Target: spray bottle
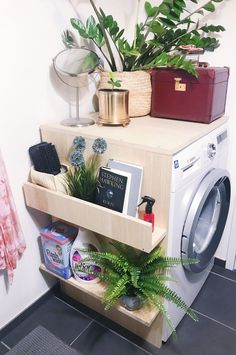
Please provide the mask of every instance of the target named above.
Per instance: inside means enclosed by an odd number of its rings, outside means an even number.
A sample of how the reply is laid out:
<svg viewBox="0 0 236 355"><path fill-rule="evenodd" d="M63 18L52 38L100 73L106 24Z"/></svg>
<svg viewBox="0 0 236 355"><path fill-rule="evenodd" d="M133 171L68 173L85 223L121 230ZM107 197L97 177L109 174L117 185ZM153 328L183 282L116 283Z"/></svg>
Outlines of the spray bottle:
<svg viewBox="0 0 236 355"><path fill-rule="evenodd" d="M152 233L154 230L154 214L152 212L152 208L155 202L155 199L149 196L144 196L140 199L142 199L142 201L138 206L138 207L144 203L146 203L145 211L143 219L148 222L152 223Z"/></svg>

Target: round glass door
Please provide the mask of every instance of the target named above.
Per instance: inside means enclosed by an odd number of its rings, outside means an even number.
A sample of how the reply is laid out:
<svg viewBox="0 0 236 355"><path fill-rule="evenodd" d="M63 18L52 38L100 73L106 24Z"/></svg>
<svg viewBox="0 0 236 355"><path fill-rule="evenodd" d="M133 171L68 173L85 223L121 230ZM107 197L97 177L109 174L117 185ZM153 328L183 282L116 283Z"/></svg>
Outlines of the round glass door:
<svg viewBox="0 0 236 355"><path fill-rule="evenodd" d="M230 181L227 171L220 169L215 169L208 173L202 181L193 199L187 215L183 231L181 247L181 258L193 258L199 260L198 264L184 265L185 268L195 273L201 272L203 270L207 267L213 257L222 237L228 214L230 201Z"/></svg>

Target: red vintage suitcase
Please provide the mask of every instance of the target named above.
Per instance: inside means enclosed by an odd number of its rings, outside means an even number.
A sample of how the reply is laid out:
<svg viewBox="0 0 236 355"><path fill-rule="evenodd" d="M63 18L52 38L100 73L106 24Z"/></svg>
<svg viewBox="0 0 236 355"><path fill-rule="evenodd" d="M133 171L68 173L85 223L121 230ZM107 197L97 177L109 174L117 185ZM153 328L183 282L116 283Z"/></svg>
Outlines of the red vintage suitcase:
<svg viewBox="0 0 236 355"><path fill-rule="evenodd" d="M152 72L152 93L151 116L157 117L199 122L205 123L209 123L223 115L225 111L225 107L229 72L229 68L225 67L212 67L202 68L198 67L197 70L199 74L198 78L194 77L183 70L164 68L154 69Z"/></svg>

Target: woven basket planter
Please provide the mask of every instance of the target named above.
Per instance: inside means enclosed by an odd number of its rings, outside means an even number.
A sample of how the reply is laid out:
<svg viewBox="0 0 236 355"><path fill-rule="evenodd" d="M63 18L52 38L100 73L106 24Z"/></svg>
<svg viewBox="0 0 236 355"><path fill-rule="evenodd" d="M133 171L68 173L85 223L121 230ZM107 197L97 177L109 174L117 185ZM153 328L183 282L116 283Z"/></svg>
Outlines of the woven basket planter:
<svg viewBox="0 0 236 355"><path fill-rule="evenodd" d="M145 116L150 113L151 105L151 77L149 73L144 71L134 71L132 72L114 72L115 78L117 80L121 80L121 89L125 89L129 90L129 117ZM108 72L101 72L99 85L98 89L111 89L111 85L106 82L110 79L109 78Z"/></svg>
<svg viewBox="0 0 236 355"><path fill-rule="evenodd" d="M56 175L41 172L37 171L32 167L31 166L30 173L30 179L32 183L42 186L48 189L67 194L65 183L65 178L70 167L68 165L64 164L61 166L64 168L65 172L60 173Z"/></svg>

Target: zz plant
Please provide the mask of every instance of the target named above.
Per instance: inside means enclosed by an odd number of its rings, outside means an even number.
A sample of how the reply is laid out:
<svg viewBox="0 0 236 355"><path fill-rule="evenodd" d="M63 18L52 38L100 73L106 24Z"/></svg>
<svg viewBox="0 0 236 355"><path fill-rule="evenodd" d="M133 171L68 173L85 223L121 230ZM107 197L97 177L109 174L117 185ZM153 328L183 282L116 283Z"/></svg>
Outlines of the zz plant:
<svg viewBox="0 0 236 355"><path fill-rule="evenodd" d="M114 241L112 245L115 250L113 251L109 249L104 252L100 252L86 251L87 257L77 264L76 268L81 271L85 271L96 276L106 283L106 289L103 295L103 301L105 305L105 310L109 310L115 302L125 295L132 296L139 296L144 302L148 301L156 307L167 322L175 335L175 330L173 324L163 303L162 298L174 303L178 307L184 310L192 319L196 321L197 317L193 310L185 303L183 299L179 296L164 283L167 281L175 281L171 277L165 274L165 271L180 264L188 264L198 262L194 259L190 259L182 260L179 258L164 256L160 247L155 248L151 253L139 253L134 249L124 244ZM87 262L92 262L101 267L102 272L96 272L88 269Z"/></svg>
<svg viewBox="0 0 236 355"><path fill-rule="evenodd" d="M212 51L219 46L219 42L215 37L216 34L226 29L220 25L214 25L200 24L199 17L203 18L207 13L216 11L216 5L225 0L211 0L199 5L200 0L164 0L158 5L153 5L147 0L144 5L146 16L144 22L138 23L138 14L137 12L135 27L135 36L130 44L125 37L125 30L120 27L112 15L106 14L103 9L96 6L94 0L90 0L91 4L96 16L90 16L85 23L76 18L71 18L71 24L78 32L81 37L90 41L99 49L112 71L120 70L118 62L121 62L121 71L128 71L146 69L162 66L170 67L181 68L196 76L196 71L191 61L187 60L179 47L188 45ZM73 38L66 43L69 46L73 45ZM140 0L137 0L137 11L139 11ZM118 55L114 55L115 50ZM112 48L111 43L115 49Z"/></svg>

